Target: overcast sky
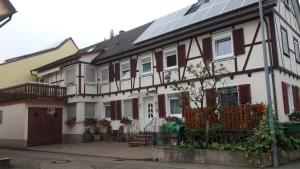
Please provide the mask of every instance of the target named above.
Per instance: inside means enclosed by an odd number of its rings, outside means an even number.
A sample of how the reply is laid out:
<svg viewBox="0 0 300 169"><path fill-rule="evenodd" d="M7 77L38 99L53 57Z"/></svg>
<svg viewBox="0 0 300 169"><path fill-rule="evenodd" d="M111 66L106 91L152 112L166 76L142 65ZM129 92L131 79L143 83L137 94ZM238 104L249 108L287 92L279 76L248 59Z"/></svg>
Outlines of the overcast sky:
<svg viewBox="0 0 300 169"><path fill-rule="evenodd" d="M120 30L128 30L146 23L191 4L198 0L10 0L18 12L13 17L9 23L0 29L0 63L6 59L41 50L56 43L68 37L72 37L80 48L88 46L101 41L105 38L109 37L110 30L114 29L116 33Z"/></svg>

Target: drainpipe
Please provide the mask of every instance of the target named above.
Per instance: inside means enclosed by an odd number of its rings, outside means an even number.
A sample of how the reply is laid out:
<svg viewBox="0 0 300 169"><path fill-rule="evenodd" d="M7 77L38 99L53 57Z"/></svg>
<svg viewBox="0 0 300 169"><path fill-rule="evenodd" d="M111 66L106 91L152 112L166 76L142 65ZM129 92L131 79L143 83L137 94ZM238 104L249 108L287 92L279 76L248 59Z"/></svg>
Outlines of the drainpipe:
<svg viewBox="0 0 300 169"><path fill-rule="evenodd" d="M262 0L259 0L259 11L261 27L262 43L263 55L264 61L265 79L266 85L266 89L268 104L267 108L268 110L268 116L270 132L272 139L274 142L272 145L272 159L273 167L276 168L277 168L279 164L278 157L278 152L276 142L275 132L274 117L272 110L272 106L271 91L270 87L269 70L269 65L267 55L267 50L265 34L264 14L263 9L263 5Z"/></svg>

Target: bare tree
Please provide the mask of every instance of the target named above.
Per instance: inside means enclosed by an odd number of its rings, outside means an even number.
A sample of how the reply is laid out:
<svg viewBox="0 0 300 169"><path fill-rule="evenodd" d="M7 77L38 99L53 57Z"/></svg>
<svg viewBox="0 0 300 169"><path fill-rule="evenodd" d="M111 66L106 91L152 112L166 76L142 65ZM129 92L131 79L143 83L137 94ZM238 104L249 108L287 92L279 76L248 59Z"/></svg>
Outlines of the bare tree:
<svg viewBox="0 0 300 169"><path fill-rule="evenodd" d="M223 80L224 74L228 73L228 72L222 63L217 65L210 62L199 63L195 65L191 64L186 67L186 72L188 77L184 77L180 80L173 75L172 72L168 72L166 76L166 81L172 84L171 89L175 91L179 91L181 93L187 93L189 94L180 95L182 101L189 99L196 107L199 111L198 116L200 115L200 112L204 112L205 107L208 108L210 113L212 114L206 113L206 132L208 132L209 126L209 120L212 115L218 113L218 109L221 103L219 98L223 95L221 90L217 90L217 86L223 86L226 80ZM204 105L206 98L206 107Z"/></svg>

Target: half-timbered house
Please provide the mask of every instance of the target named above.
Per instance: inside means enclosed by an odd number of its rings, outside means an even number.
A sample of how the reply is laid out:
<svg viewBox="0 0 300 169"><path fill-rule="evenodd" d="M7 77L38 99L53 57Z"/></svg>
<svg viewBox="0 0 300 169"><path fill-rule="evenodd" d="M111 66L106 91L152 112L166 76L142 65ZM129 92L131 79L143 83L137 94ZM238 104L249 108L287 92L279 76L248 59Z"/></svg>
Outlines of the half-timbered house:
<svg viewBox="0 0 300 169"><path fill-rule="evenodd" d="M65 141L80 141L85 128L80 122L89 117L110 120L114 130L119 129L121 117L127 117L134 120L134 130L143 131L146 127L155 122L156 127L163 123L165 118L169 116L183 117L178 94L171 89L166 79L167 72L172 72L178 83L187 83L195 81L195 77L188 74L186 69L188 65L206 62L210 62L212 66L223 65L229 71L225 75L223 85L216 88L230 91L230 102L224 101L225 106L267 102L262 48L261 25L264 24L266 31L269 64L273 106L276 117L283 122L289 120L289 114L296 111L300 111L300 99L299 95L300 79L299 27L300 21L299 2L292 0L263 0L264 14L264 23L259 22L258 0L200 0L196 3L141 26L128 31L122 31L116 36L83 49L79 53L64 59L52 63L34 70L40 80L66 87L68 99L67 110L63 117L64 120L75 117L78 123L73 129L64 126L63 133ZM188 106L194 106L191 102Z"/></svg>

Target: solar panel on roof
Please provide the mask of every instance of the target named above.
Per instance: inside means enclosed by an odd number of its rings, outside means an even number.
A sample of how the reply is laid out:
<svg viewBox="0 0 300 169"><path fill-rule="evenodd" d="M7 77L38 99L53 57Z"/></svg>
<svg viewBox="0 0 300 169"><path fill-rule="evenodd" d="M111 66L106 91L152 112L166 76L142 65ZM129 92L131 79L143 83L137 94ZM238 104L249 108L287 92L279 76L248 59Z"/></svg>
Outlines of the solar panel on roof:
<svg viewBox="0 0 300 169"><path fill-rule="evenodd" d="M160 18L156 20L138 37L134 43L142 42L176 30L188 26L192 24L197 23L216 16L221 15L227 12L229 12L248 5L258 2L258 0L210 0L200 5L200 6L197 10L187 15L186 15L188 11L196 6L191 5L187 7L165 16Z"/></svg>

